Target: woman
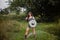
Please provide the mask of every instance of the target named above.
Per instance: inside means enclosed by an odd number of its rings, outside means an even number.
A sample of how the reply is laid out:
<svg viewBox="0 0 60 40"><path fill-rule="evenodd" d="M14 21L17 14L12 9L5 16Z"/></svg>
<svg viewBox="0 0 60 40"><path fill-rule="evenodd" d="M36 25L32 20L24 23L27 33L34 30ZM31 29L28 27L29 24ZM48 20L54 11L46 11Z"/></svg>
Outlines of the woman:
<svg viewBox="0 0 60 40"><path fill-rule="evenodd" d="M28 12L28 14L26 18L26 19L28 23L28 27L26 29L25 35L25 39L26 39L30 29L31 27L34 35L34 38L36 34L35 30L35 26L32 26L35 24L30 25L30 23L29 22L36 19L34 17L32 13L33 12ZM35 20L35 22L36 22L36 21Z"/></svg>

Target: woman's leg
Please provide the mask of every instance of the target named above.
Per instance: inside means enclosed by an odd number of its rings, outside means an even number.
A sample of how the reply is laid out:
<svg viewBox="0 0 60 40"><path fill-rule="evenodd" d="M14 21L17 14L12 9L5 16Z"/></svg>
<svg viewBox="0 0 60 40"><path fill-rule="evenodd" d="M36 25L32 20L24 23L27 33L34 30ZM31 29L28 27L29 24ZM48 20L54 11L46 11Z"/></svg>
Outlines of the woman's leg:
<svg viewBox="0 0 60 40"><path fill-rule="evenodd" d="M25 37L26 39L29 32L30 28L28 26L25 33Z"/></svg>
<svg viewBox="0 0 60 40"><path fill-rule="evenodd" d="M32 30L34 35L36 35L35 27L33 27Z"/></svg>
<svg viewBox="0 0 60 40"><path fill-rule="evenodd" d="M32 29L35 40L36 38L36 34L35 27L32 28Z"/></svg>

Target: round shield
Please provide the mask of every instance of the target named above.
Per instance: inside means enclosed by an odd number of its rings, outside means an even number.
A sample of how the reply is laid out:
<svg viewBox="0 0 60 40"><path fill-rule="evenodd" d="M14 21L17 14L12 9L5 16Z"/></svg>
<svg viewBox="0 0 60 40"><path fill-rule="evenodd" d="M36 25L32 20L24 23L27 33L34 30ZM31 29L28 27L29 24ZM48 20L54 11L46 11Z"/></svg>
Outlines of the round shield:
<svg viewBox="0 0 60 40"><path fill-rule="evenodd" d="M36 23L37 24L35 20L30 20L29 22L29 26L32 27L36 27Z"/></svg>

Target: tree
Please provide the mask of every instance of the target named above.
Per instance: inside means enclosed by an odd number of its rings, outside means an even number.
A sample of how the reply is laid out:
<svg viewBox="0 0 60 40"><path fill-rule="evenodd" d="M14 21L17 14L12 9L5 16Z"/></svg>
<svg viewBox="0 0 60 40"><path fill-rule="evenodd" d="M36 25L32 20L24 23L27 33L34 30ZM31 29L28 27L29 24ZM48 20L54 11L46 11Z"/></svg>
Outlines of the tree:
<svg viewBox="0 0 60 40"><path fill-rule="evenodd" d="M42 12L48 19L48 20L52 19L53 20L56 16L60 16L59 12L60 14L60 5L59 7L60 3L60 0L14 0L16 1L12 2L11 6L13 9L13 6L15 10L15 7L19 7L17 6L24 7L28 7L26 8L30 10L34 12L33 13L35 16L40 15L42 16Z"/></svg>

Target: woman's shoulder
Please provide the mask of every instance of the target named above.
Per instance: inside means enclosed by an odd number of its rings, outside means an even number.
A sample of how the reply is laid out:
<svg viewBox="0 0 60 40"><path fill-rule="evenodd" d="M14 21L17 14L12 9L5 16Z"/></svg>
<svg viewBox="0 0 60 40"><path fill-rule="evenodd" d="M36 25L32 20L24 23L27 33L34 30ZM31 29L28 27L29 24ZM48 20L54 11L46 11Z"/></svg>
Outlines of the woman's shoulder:
<svg viewBox="0 0 60 40"><path fill-rule="evenodd" d="M34 15L33 18L34 19L35 19Z"/></svg>
<svg viewBox="0 0 60 40"><path fill-rule="evenodd" d="M34 17L33 15L32 17Z"/></svg>

